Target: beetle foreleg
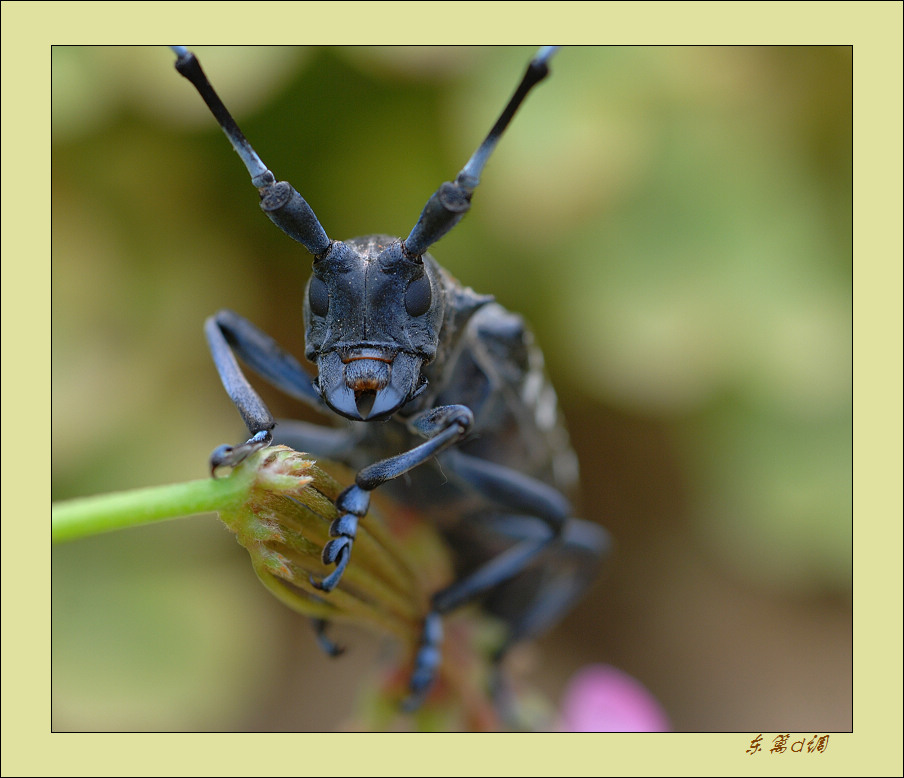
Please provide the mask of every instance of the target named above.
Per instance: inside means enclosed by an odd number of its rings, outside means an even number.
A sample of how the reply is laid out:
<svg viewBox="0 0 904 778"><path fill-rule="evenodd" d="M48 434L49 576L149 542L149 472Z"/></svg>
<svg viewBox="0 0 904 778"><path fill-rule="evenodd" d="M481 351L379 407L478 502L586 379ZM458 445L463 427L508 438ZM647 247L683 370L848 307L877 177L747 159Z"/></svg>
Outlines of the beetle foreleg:
<svg viewBox="0 0 904 778"><path fill-rule="evenodd" d="M409 425L427 438L425 442L403 453L383 460L363 468L357 473L354 484L343 491L335 503L341 516L331 524L330 533L334 538L323 547L322 559L325 564L336 564L336 570L321 581L311 578L311 584L324 591L330 591L338 584L349 561L358 521L365 516L369 508L370 492L388 480L393 479L422 464L459 441L469 430L473 422L473 414L466 406L450 405L430 410L412 418Z"/></svg>
<svg viewBox="0 0 904 778"><path fill-rule="evenodd" d="M220 466L235 466L252 453L268 445L272 439L271 432L277 422L243 373L236 359L236 355L259 374L284 392L318 408L323 407L310 378L295 358L279 346L275 341L244 318L228 310L222 310L205 322L205 332L214 362L227 393L244 420L251 436L245 443L237 446L220 446L212 453L210 461L212 473Z"/></svg>

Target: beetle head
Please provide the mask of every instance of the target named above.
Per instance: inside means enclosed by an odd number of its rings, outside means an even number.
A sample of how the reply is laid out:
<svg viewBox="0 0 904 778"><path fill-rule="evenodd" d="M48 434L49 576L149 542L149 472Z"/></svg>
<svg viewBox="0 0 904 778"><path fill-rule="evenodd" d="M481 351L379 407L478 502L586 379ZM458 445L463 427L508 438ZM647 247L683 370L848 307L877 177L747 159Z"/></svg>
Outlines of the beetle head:
<svg viewBox="0 0 904 778"><path fill-rule="evenodd" d="M384 236L370 236L344 242L334 241L325 255L315 260L305 297L306 357L317 365L318 375L315 385L328 406L341 415L356 421L386 419L423 390L427 384L421 371L435 356L444 313L444 293L437 266L430 256L408 258L399 240Z"/></svg>

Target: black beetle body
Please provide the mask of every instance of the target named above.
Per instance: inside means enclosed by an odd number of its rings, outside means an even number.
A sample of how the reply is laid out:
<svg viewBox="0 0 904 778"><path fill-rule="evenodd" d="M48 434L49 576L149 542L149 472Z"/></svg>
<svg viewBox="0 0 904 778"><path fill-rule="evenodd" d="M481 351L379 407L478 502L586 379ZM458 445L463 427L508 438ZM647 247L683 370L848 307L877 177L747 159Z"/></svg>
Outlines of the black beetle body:
<svg viewBox="0 0 904 778"><path fill-rule="evenodd" d="M457 223L467 210L486 161L527 92L546 75L554 48L541 48L493 129L454 182L443 183L427 203L411 234L405 240L379 235L344 241L330 240L308 204L288 183L276 181L245 139L188 50L176 46L178 71L196 86L244 162L261 195L261 207L280 228L314 255L313 271L304 295L305 355L318 368L314 383L298 361L245 319L225 309L206 321L205 331L221 380L251 433L245 444L219 447L211 456L211 470L236 464L277 437L280 442L353 467L356 481L336 499L340 517L333 523L322 559L336 570L315 585L327 593L335 587L350 561L357 525L367 515L370 491L384 484L397 498L426 511L454 550L458 578L433 596L411 680L411 704L417 704L432 684L439 661L443 613L476 599L507 624L508 633L498 657L515 641L537 634L560 618L587 587L609 542L599 526L573 518L566 496L577 483L577 463L559 414L555 392L544 374L542 357L522 319L454 280L425 250ZM238 366L235 356L283 391L317 409L349 420L333 430L297 421L277 424ZM321 622L316 624L322 645L332 651Z"/></svg>

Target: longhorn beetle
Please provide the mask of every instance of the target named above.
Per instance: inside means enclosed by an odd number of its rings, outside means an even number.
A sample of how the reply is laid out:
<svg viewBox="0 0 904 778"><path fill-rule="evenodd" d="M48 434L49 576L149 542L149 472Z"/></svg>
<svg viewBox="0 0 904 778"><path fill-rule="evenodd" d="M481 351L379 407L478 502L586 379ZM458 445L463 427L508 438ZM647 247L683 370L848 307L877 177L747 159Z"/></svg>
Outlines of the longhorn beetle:
<svg viewBox="0 0 904 778"><path fill-rule="evenodd" d="M443 614L479 598L490 613L502 619L508 630L497 659L516 641L535 635L559 619L587 587L608 544L606 533L596 525L571 517L571 506L563 494L577 479L576 462L558 413L556 395L544 375L542 357L522 319L458 282L426 252L465 215L487 160L524 98L548 73L555 46L540 49L492 129L454 181L443 183L429 199L407 239L374 235L343 241L330 239L309 205L289 183L277 180L259 158L212 87L193 53L176 46L176 70L195 86L247 168L268 218L313 255L313 271L304 293L305 357L318 368L314 381L296 359L250 322L232 311L222 310L206 321L205 332L220 379L251 434L246 442L213 450L210 472L233 466L273 441L276 422L239 367L236 357L282 391L323 412L349 420L332 430L298 421L280 422L278 442L352 466L356 481L336 498L339 517L333 523L321 558L336 569L314 585L328 594L352 561L357 524L367 516L371 491L382 485L429 513L455 554L457 580L432 596L410 682L409 708L417 705L429 689L439 665ZM339 653L323 632L325 623L315 622L319 642L330 653Z"/></svg>

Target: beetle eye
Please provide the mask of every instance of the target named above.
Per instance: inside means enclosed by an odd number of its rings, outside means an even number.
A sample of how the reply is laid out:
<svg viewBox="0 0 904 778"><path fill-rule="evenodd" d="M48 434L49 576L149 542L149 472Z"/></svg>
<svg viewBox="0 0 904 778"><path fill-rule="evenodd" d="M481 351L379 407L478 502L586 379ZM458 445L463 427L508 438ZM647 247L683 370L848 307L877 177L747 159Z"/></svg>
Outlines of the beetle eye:
<svg viewBox="0 0 904 778"><path fill-rule="evenodd" d="M315 276L311 280L309 286L309 301L310 309L313 314L321 317L327 314L329 306L329 294L326 284L320 279Z"/></svg>
<svg viewBox="0 0 904 778"><path fill-rule="evenodd" d="M408 314L415 317L421 316L429 310L432 300L431 288L429 280L426 275L422 275L410 283L405 294L405 306Z"/></svg>

